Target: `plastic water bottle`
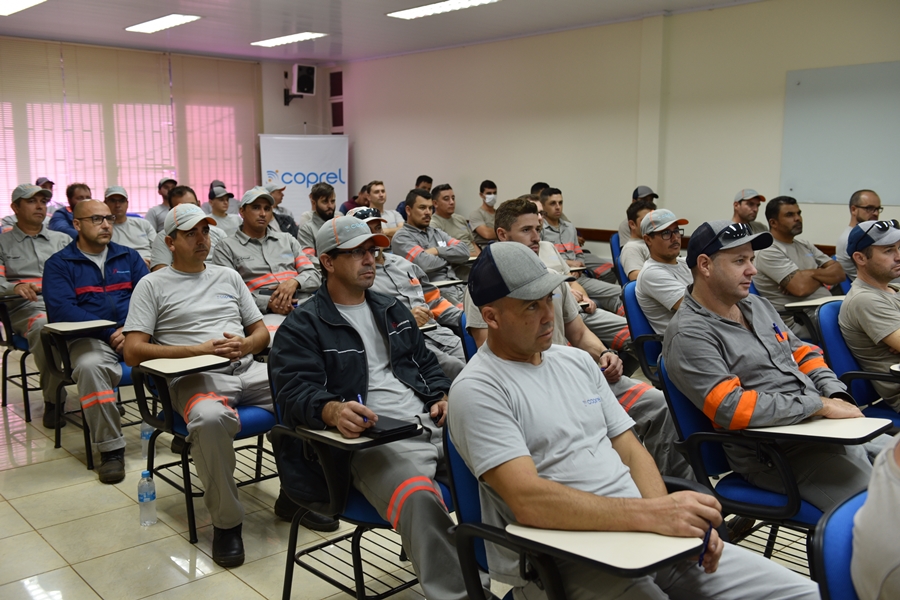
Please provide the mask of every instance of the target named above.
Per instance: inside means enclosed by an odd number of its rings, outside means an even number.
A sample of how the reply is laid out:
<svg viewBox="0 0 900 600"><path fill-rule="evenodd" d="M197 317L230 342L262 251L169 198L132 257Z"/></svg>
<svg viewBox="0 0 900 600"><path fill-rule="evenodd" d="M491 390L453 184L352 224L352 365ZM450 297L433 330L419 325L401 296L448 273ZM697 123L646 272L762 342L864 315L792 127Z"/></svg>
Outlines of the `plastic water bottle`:
<svg viewBox="0 0 900 600"><path fill-rule="evenodd" d="M157 523L157 513L155 504L156 496L155 483L152 478L150 471L146 470L142 472L142 477L138 485L138 498L140 509L140 522L141 526L149 526Z"/></svg>
<svg viewBox="0 0 900 600"><path fill-rule="evenodd" d="M141 444L142 458L146 459L148 457L149 445L150 439L154 430L152 426L145 422L141 422L140 434Z"/></svg>

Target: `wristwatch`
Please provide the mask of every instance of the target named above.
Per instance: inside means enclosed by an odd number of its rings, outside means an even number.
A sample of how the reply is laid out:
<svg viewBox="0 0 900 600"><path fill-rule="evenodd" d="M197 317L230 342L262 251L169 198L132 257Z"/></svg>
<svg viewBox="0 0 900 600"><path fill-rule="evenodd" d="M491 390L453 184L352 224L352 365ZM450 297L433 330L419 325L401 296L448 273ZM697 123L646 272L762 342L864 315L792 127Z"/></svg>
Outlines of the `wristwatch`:
<svg viewBox="0 0 900 600"><path fill-rule="evenodd" d="M619 356L618 352L614 350L610 349L605 349L599 356L601 357L606 354L609 353L610 353L616 356Z"/></svg>

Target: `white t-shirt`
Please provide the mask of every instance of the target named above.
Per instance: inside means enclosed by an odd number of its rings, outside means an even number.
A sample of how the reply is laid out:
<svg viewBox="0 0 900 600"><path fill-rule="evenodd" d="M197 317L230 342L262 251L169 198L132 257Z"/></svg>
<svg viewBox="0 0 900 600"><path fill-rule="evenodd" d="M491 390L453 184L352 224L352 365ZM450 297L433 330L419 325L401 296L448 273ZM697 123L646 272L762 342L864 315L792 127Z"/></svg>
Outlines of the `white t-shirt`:
<svg viewBox="0 0 900 600"><path fill-rule="evenodd" d="M84 251L79 248L80 252L98 266L101 274L105 273L104 272L105 262L107 258L108 252L108 246L104 246L103 250L99 253L89 253Z"/></svg>
<svg viewBox="0 0 900 600"><path fill-rule="evenodd" d="M684 258L678 257L676 264L661 263L651 258L646 261L637 278L635 290L637 299L645 315L656 333L661 335L665 333L666 328L674 313L673 306L683 298L687 286L693 283L693 278Z"/></svg>

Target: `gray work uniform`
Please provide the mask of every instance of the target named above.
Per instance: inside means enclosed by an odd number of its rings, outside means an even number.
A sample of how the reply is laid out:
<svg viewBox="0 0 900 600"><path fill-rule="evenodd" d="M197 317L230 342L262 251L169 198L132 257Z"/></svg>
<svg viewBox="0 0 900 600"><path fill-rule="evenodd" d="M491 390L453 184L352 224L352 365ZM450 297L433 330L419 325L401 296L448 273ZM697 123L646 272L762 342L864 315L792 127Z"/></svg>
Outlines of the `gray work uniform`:
<svg viewBox="0 0 900 600"><path fill-rule="evenodd" d="M170 208L167 203L161 203L150 208L145 215L145 220L149 222L157 233L164 233L164 222Z"/></svg>
<svg viewBox="0 0 900 600"><path fill-rule="evenodd" d="M545 218L541 236L542 240L551 243L564 260L577 260L582 262L587 268L586 274L590 273L590 278L601 279L606 283L606 289L615 290L616 297L621 294L621 288L616 284L617 278L614 271L612 263L604 262L594 255L589 253L585 253L579 244L577 230L572 223L561 218L557 226L552 226ZM592 285L579 281L589 294L594 293L587 288ZM588 276L580 279L589 280Z"/></svg>
<svg viewBox="0 0 900 600"><path fill-rule="evenodd" d="M297 240L289 235L267 229L264 238L251 238L241 230L237 230L233 235L222 240L216 247L212 260L213 264L231 268L238 272L251 293L258 308L264 315L264 321L270 333L270 345L276 331L287 316L270 312L268 306L272 291L285 281L293 279L299 283L294 299L301 302L309 298L321 285L321 275L307 255L303 253Z"/></svg>
<svg viewBox="0 0 900 600"><path fill-rule="evenodd" d="M631 272L641 270L644 264L650 257L649 249L646 243L643 239L631 239L622 247L619 260L622 270L627 278Z"/></svg>
<svg viewBox="0 0 900 600"><path fill-rule="evenodd" d="M165 242L167 235L163 232L159 232L153 244L151 251L150 266L151 270L158 266L170 266L172 263L172 254ZM227 237L224 231L216 226L210 225L209 237L210 241L210 247L205 262L208 264L212 262L212 258L217 244Z"/></svg>
<svg viewBox="0 0 900 600"><path fill-rule="evenodd" d="M394 254L384 254L384 264L376 263L376 275L372 290L398 299L412 311L416 306L427 306L435 317L427 323L437 325L436 329L424 332L426 346L434 353L445 375L453 381L465 365L465 356L459 337L451 330L439 323L454 324L458 326L462 310L440 296L440 291L429 284L427 277L420 267Z"/></svg>
<svg viewBox="0 0 900 600"><path fill-rule="evenodd" d="M793 424L803 421L822 408L821 396L850 399L845 387L828 367L817 348L806 344L790 332L772 305L762 298L751 294L737 304L750 329L705 309L688 293L666 330L663 353L671 381L719 427L732 430ZM871 473L871 465L862 446L802 442L782 442L781 447L796 477L801 497L823 511L865 488ZM776 468L760 458L752 448L725 446L725 452L732 468L753 484L768 490L784 493Z"/></svg>
<svg viewBox="0 0 900 600"><path fill-rule="evenodd" d="M406 222L394 235L391 246L392 252L419 266L428 276L430 281L435 282L457 279L458 277L454 269L455 265L463 265L468 261L469 251L464 244L440 230L430 226L420 229ZM463 285L442 287L442 295L455 304L461 303L463 298ZM434 256L424 250L436 247L438 254Z"/></svg>
<svg viewBox="0 0 900 600"><path fill-rule="evenodd" d="M315 246L315 238L320 228L324 225L325 221L317 212L313 211L308 221L300 225L297 234L297 239L300 244L302 250L307 256L314 257L318 256L318 252Z"/></svg>
<svg viewBox="0 0 900 600"><path fill-rule="evenodd" d="M241 523L244 515L234 478L235 458L233 439L241 427L235 407L253 405L272 411L273 407L265 365L254 361L251 355L246 356L221 368L173 379L169 384L174 409L184 417L189 434L187 440L192 443L192 456L205 491L204 502L210 513L213 525L220 528L232 528ZM133 293L124 333L139 332L150 335L156 343L167 346L184 346L200 344L212 339L222 339L224 331L243 338L246 328L261 320L262 316L245 284L234 270L209 263L201 273L183 273L171 267L151 273L141 280Z"/></svg>
<svg viewBox="0 0 900 600"><path fill-rule="evenodd" d="M685 295L686 287L693 283L693 276L683 257L678 257L675 264L662 263L651 258L646 261L637 278L635 288L636 298L644 314L656 333L662 335L675 312L673 308Z"/></svg>
<svg viewBox="0 0 900 600"><path fill-rule="evenodd" d="M19 282L33 283L41 289L44 264L49 257L70 244L72 240L67 234L50 230L45 226L34 236L26 235L16 224L10 231L0 234L0 295L13 295L15 286ZM47 322L46 308L43 300L40 296L33 302L23 299L6 303L14 333L27 339L29 350L40 374L39 379L45 404L56 402L53 393L59 382L49 376L46 364L46 359L40 339L40 331Z"/></svg>
<svg viewBox="0 0 900 600"><path fill-rule="evenodd" d="M473 233L469 225L464 217L454 212L449 218L444 218L436 214L432 214L431 226L444 232L451 237L459 240L466 245L470 254L478 248L474 240ZM472 267L468 264L455 266L454 270L461 279L467 279Z"/></svg>
<svg viewBox="0 0 900 600"><path fill-rule="evenodd" d="M111 241L117 244L134 249L145 260L149 260L151 256L152 246L157 236L157 233L152 224L145 219L130 217L126 217L125 223L115 223L113 229Z"/></svg>
<svg viewBox="0 0 900 600"><path fill-rule="evenodd" d="M468 216L468 223L475 243L482 247L497 240L485 238L476 233L476 228L483 226L487 226L490 230L495 231L494 223L495 213L489 212L481 205L471 212Z"/></svg>

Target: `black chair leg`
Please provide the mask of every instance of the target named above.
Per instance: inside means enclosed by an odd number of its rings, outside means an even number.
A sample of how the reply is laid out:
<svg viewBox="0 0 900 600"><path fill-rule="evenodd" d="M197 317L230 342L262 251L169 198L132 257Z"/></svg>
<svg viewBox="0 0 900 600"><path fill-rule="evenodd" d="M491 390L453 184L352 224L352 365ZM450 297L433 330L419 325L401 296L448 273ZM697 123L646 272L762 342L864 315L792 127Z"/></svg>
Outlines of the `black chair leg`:
<svg viewBox="0 0 900 600"><path fill-rule="evenodd" d="M287 551L287 555L282 600L290 600L292 585L292 580L295 564L295 560L298 532L301 518L308 511L298 510L292 519Z"/></svg>
<svg viewBox="0 0 900 600"><path fill-rule="evenodd" d="M87 467L88 470L93 470L94 464L92 450L92 446L89 427L83 410L81 411L82 417L84 439L86 455Z"/></svg>
<svg viewBox="0 0 900 600"><path fill-rule="evenodd" d="M189 449L191 444L186 440L181 453L181 461L183 473L183 477L185 492L186 509L189 528L189 542L193 544L198 542L193 502L191 477L189 463Z"/></svg>
<svg viewBox="0 0 900 600"><path fill-rule="evenodd" d="M29 354L28 352L23 352L20 361L20 375L22 384L23 400L24 409L26 417L26 422L30 422L31 418L29 392L29 388L27 374L26 360Z"/></svg>
<svg viewBox="0 0 900 600"><path fill-rule="evenodd" d="M62 398L64 388L62 382L57 387L54 394L55 406L55 448L61 448L61 431L62 421L64 418L65 404Z"/></svg>
<svg viewBox="0 0 900 600"><path fill-rule="evenodd" d="M2 358L2 406L6 408L8 401L8 388L7 384L8 374L8 357L12 350L11 348L7 348L4 352Z"/></svg>
<svg viewBox="0 0 900 600"><path fill-rule="evenodd" d="M770 525L770 530L766 545L764 552L764 558L771 559L775 546L779 529L779 526L775 525Z"/></svg>
<svg viewBox="0 0 900 600"><path fill-rule="evenodd" d="M255 468L255 476L257 479L261 478L262 467L263 449L263 440L264 436L260 435L257 439L256 455Z"/></svg>
<svg viewBox="0 0 900 600"><path fill-rule="evenodd" d="M361 541L365 528L358 526L354 532L351 542L352 559L357 600L366 600L364 574L361 553Z"/></svg>

